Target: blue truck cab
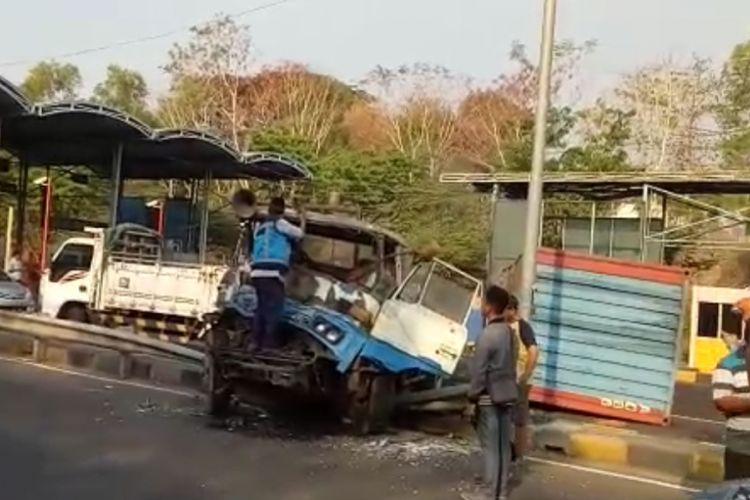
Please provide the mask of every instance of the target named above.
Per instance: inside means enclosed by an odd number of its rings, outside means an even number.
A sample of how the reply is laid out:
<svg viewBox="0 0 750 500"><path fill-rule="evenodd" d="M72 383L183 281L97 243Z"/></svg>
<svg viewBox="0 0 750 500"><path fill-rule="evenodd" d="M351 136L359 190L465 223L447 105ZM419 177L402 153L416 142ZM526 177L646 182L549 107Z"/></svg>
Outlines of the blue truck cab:
<svg viewBox="0 0 750 500"><path fill-rule="evenodd" d="M348 216L309 213L302 217L292 212L287 218L293 223L304 226L305 236L295 249L294 263L287 278L287 300L278 334L283 346L270 352L248 354L242 339L252 336L253 288L246 284L234 290L224 308L223 319L214 320L209 338L208 379L212 414L225 410L237 387L250 382L268 385L307 396L323 398L340 407L342 418L353 423L359 432L373 432L384 424L399 393L432 388L438 381L453 374L467 344L475 338L481 325L479 306L483 286L479 280L446 263L410 249L398 234Z"/></svg>

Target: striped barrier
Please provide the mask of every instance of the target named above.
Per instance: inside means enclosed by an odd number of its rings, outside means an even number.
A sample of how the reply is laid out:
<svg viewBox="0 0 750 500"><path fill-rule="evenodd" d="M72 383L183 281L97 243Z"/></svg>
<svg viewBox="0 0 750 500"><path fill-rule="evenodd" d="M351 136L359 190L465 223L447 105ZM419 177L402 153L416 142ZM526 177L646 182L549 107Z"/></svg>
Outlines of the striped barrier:
<svg viewBox="0 0 750 500"><path fill-rule="evenodd" d="M161 383L199 388L202 382L204 354L199 350L145 335L137 335L132 332L26 314L20 314L0 311L0 350L17 355L30 355L35 362L69 365L78 368L99 370L120 378L141 378Z"/></svg>

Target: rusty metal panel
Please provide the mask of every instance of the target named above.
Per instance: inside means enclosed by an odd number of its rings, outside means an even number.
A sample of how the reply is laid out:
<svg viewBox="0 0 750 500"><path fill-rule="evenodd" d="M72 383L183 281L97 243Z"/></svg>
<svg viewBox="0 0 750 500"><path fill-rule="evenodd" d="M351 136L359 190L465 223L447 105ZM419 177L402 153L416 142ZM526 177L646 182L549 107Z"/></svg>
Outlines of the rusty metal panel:
<svg viewBox="0 0 750 500"><path fill-rule="evenodd" d="M541 249L538 255L538 278L535 286L532 321L541 350L539 363L535 376L532 400L558 407L611 417L664 425L669 419L677 364L686 272L678 268Z"/></svg>

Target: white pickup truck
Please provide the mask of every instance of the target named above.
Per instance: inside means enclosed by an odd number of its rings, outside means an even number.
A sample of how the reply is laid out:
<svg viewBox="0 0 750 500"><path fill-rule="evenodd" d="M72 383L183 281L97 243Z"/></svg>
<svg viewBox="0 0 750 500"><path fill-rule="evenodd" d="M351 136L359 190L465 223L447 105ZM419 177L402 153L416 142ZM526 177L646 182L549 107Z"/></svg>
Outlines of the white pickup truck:
<svg viewBox="0 0 750 500"><path fill-rule="evenodd" d="M112 229L86 229L89 236L72 238L64 242L54 255L50 265L42 277L40 288L42 313L54 317L87 322L109 317L142 318L178 324L193 324L204 314L216 310L222 278L228 270L227 266L202 264L190 261L189 255L171 254L165 249L161 235L145 227L129 224L122 224Z"/></svg>

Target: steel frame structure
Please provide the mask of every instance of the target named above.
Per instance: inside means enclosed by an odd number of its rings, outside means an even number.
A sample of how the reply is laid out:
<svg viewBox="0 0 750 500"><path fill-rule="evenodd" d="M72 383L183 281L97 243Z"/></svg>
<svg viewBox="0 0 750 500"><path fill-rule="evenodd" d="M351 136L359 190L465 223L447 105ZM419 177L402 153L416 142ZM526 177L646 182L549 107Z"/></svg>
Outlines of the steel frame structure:
<svg viewBox="0 0 750 500"><path fill-rule="evenodd" d="M597 216L597 204L635 198L640 220L640 260L645 261L649 259L648 251L649 243L657 242L664 247L696 247L734 251L750 251L750 240L735 241L705 238L713 233L743 224L750 224L750 205L734 212L712 203L692 197L696 195L750 195L750 173L741 171L701 172L651 173L644 172L622 173L556 172L544 174L544 192L547 196L543 203L540 220L544 221L550 204L561 203L591 203L590 216L593 222ZM527 173L450 173L441 176L441 182L446 184L471 185L478 191L484 192L491 191L494 201L501 197L520 199L525 198L529 177ZM698 219L678 220L671 214L670 206L675 204L703 212L705 216ZM663 222L661 230L652 230L651 223L657 209ZM577 200L559 200L549 199L549 195L574 195Z"/></svg>

